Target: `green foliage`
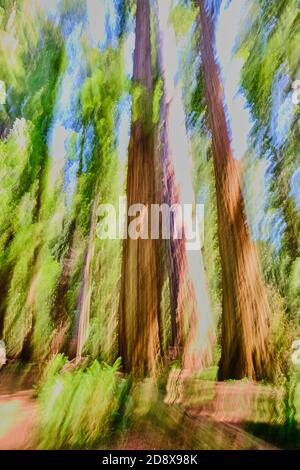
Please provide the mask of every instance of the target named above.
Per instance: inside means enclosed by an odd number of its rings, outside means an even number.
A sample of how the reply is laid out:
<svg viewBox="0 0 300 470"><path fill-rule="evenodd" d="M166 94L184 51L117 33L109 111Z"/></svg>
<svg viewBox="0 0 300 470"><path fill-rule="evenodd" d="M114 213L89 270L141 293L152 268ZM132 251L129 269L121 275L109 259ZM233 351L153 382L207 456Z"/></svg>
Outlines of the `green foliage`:
<svg viewBox="0 0 300 470"><path fill-rule="evenodd" d="M114 133L117 116L117 103L128 86L123 73L121 50L114 50L109 48L102 52L93 49L89 51L89 59L90 75L85 81L82 88L82 96L83 118L86 123L93 123L95 130L95 143L93 149L91 162L86 173L80 176L78 183L78 190L76 198L77 227L84 237L88 236L91 224L91 213L93 201L96 197L98 204L111 203L118 207L118 197L122 194L120 186L118 156L116 152L116 142ZM101 240L97 238L95 233L93 242L94 248L94 254L91 267L91 296L89 337L85 346L85 352L106 361L111 361L116 355L116 335L118 300L118 283L121 265L120 261L121 247L119 240ZM72 291L72 282L70 287Z"/></svg>
<svg viewBox="0 0 300 470"><path fill-rule="evenodd" d="M55 357L47 367L46 382L40 386L40 390L38 398L41 406L41 429L42 435L39 448L43 449L82 448L91 448L109 436L118 422L120 408L124 396L127 392L127 381L118 375L118 369L120 365L120 360L116 361L113 366L101 365L96 361L86 368L78 368L72 371L58 371L65 361L62 356Z"/></svg>
<svg viewBox="0 0 300 470"><path fill-rule="evenodd" d="M153 126L152 109L153 104L152 99L153 99L152 95L144 86L139 83L134 83L132 86L132 122L138 122L142 123L146 131L151 131ZM159 89L156 91L159 92Z"/></svg>
<svg viewBox="0 0 300 470"><path fill-rule="evenodd" d="M10 356L19 356L22 350L24 341L31 329L32 323L32 315L30 311L30 307L27 301L28 295L30 288L30 279L31 269L34 258L35 245L31 242L35 232L31 228L28 230L20 231L15 239L12 250L16 250L19 254L14 267L7 299L7 305L6 314L4 319L3 336L7 346L7 351ZM22 252L15 247L22 243Z"/></svg>
<svg viewBox="0 0 300 470"><path fill-rule="evenodd" d="M43 188L43 171L47 165L47 155L46 136L52 115L53 106L56 93L56 81L59 71L62 47L62 41L57 29L38 14L31 1L21 2L6 5L0 29L1 41L0 60L1 66L1 78L9 91L9 95L4 106L8 107L8 101L13 102L5 125L11 129L7 139L0 142L0 168L3 184L2 212L0 218L0 245L1 249L0 276L6 277L9 270L10 275L5 281L8 289L3 301L4 309L3 335L7 343L8 354L15 357L21 355L25 344L31 342L33 329L33 343L38 334L39 352L44 351L51 335L51 321L49 321L50 300L56 280L47 282L53 275L53 266L50 270L49 258L45 257L45 265L35 268L43 233L48 221L39 218Z"/></svg>
<svg viewBox="0 0 300 470"><path fill-rule="evenodd" d="M37 31L33 24L36 11L32 6L32 0L25 2L23 0L16 2L5 2L4 8L1 7L0 14L0 62L1 78L4 82L14 86L15 93L22 89L24 80L26 75L26 68L23 59L24 55L29 53L31 46L36 47L38 39Z"/></svg>
<svg viewBox="0 0 300 470"><path fill-rule="evenodd" d="M59 264L51 255L44 252L41 256L39 263L38 270L31 283L34 283L33 304L34 310L36 314L33 325L32 338L33 359L42 361L48 355L50 342L53 334L52 311L54 303L54 296L59 280L61 269Z"/></svg>
<svg viewBox="0 0 300 470"><path fill-rule="evenodd" d="M71 327L76 318L85 250L90 229L91 209L95 196L102 202L116 200L119 190L118 162L115 145L116 104L127 85L123 75L120 49L114 50L110 48L103 52L95 49L85 51L89 66L89 74L83 85L81 92L82 114L84 125L93 124L96 133L90 159L84 174L80 168L76 191L70 213L66 210L62 173L53 181L53 161L49 159L46 139L53 112L57 91L66 64L62 40L58 29L34 8L26 18L21 17L29 6L20 1L15 10L13 2L2 13L0 31L3 40L1 46L5 46L7 38L11 38L11 48L15 44L14 64L9 63L10 57L4 50L0 52L0 61L3 65L0 76L10 91L15 110L10 115L11 122L18 116L8 139L0 142L0 168L3 184L3 203L0 218L0 241L1 253L0 276L7 277L7 270L11 275L4 280L8 285L7 297L3 299L4 317L3 334L8 346L8 354L13 357L22 355L25 342L30 345L31 357L41 361L49 352L50 345L58 326L55 322L57 295L66 263L71 263L67 293L59 301L61 310L65 316L63 320ZM111 311L116 318L117 294L111 303L110 292L116 288L119 272L119 256L120 248L118 242L106 242L103 246L97 242L92 276L91 335L96 331L93 325L100 324L104 333L91 349L96 357L101 349L103 357L111 355L108 346L103 347L103 341L108 343L107 331L113 324L108 319ZM68 146L68 160L75 158L77 133L73 134ZM62 14L74 7L66 2L62 6ZM100 270L105 281L101 283L97 282ZM115 260L115 268L111 269L111 258ZM71 248L72 258L67 260ZM3 107L3 117L7 118Z"/></svg>
<svg viewBox="0 0 300 470"><path fill-rule="evenodd" d="M255 14L255 18L247 36L243 38L239 49L242 55L247 58L243 68L242 79L242 84L246 92L248 100L253 106L253 111L262 124L267 124L269 116L269 108L271 91L274 78L277 71L281 64L287 63L292 77L296 72L299 65L299 59L295 54L295 44L299 42L300 37L299 16L299 10L296 0L288 2L281 2L281 8L276 11L276 13L265 7L267 2L259 7L259 4L264 2L256 2L258 7ZM275 2L271 2L273 8Z"/></svg>
<svg viewBox="0 0 300 470"><path fill-rule="evenodd" d="M193 24L196 19L197 13L197 8L191 7L193 8L187 8L182 2L178 2L176 6L172 9L170 21L172 22L175 31L178 36L186 36L190 30Z"/></svg>
<svg viewBox="0 0 300 470"><path fill-rule="evenodd" d="M160 78L156 81L153 96L153 117L152 119L155 126L159 123L160 115L160 104L163 93L163 82L161 78Z"/></svg>
<svg viewBox="0 0 300 470"><path fill-rule="evenodd" d="M38 395L46 385L46 384L50 384L55 382L57 376L66 364L68 360L64 354L56 354L53 358L48 361L44 366L40 377L36 386L36 390Z"/></svg>
<svg viewBox="0 0 300 470"><path fill-rule="evenodd" d="M197 377L201 380L212 381L217 381L218 369L218 367L217 366L213 366L202 370Z"/></svg>
<svg viewBox="0 0 300 470"><path fill-rule="evenodd" d="M118 17L119 22L118 20L119 27L118 34L119 38L121 38L128 32L130 21L133 17L135 12L135 0L125 0L127 1L120 0L116 0L116 6Z"/></svg>
<svg viewBox="0 0 300 470"><path fill-rule="evenodd" d="M279 251L275 253L274 247L267 244L263 245L261 251L266 279L285 303L285 316L294 323L292 327L299 333L299 314L300 304L299 287L295 279L300 251L300 213L290 192L292 177L299 165L299 109L295 106L295 117L290 127L283 144L275 146L273 142L276 129L272 128L272 120L277 112L278 120L285 120L284 109L274 109L277 97L274 93L274 84L282 70L289 81L286 88L286 95L291 90L293 81L297 76L299 65L299 56L296 52L300 37L299 7L298 2L294 0L287 2L280 0L276 2L270 2L263 0L256 0L252 6L250 20L245 32L241 33L237 51L245 60L242 72L241 82L255 119L255 124L252 135L253 144L260 142L259 149L260 154L256 158L265 158L265 162L272 158L272 173L269 184L265 212L265 219L272 218L275 213L281 213L285 227ZM276 323L278 303L272 298L270 302ZM250 164L258 167L260 163L254 160L255 156L251 154L248 158ZM284 354L283 349L279 347L280 354Z"/></svg>

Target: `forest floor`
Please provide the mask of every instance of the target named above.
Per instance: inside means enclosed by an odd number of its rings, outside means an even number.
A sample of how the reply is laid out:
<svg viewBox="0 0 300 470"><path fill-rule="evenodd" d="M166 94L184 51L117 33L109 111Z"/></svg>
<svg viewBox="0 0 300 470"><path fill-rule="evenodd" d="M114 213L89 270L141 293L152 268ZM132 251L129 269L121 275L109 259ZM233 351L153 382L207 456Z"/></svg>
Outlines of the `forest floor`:
<svg viewBox="0 0 300 470"><path fill-rule="evenodd" d="M206 449L210 448L213 442L218 443L211 448L226 449L273 449L272 445L254 437L237 426L227 425L205 418L193 419L193 431L197 426L196 441L194 435L190 442L191 435L191 428L187 429L188 423L182 428L180 433L176 432L172 437L171 433L150 420L146 422L136 423L122 435L112 444L112 448L122 450L134 450L185 449L189 448ZM36 429L38 418L38 406L30 391L25 391L12 394L0 395L0 414L1 418L0 429L0 450L6 450L35 449L37 440ZM212 432L215 436L211 439Z"/></svg>
<svg viewBox="0 0 300 470"><path fill-rule="evenodd" d="M32 396L32 391L26 391L1 395L0 396L0 415L1 419L0 424L0 450L9 450L34 449L36 440L35 437L36 424L38 416L38 406L36 401Z"/></svg>
<svg viewBox="0 0 300 470"><path fill-rule="evenodd" d="M218 395L221 399L223 413L220 414L220 398L212 401L208 407L197 402L166 405L162 399L158 400L149 416L134 420L130 427L122 433L118 433L110 444L110 449L132 450L139 449L149 450L174 449L274 449L275 447L244 430L242 421L245 417L241 411L241 398L234 399L234 388L231 388L228 395L228 384L222 384L218 389ZM34 373L26 375L26 380L21 379L16 370L7 374L0 372L0 450L25 449L35 449L38 441L37 433L39 418L39 409L34 390ZM242 383L238 389L242 394L244 402L249 406L249 398L245 398L246 387ZM228 408L223 406L225 402L231 403L235 410L235 415L228 413ZM207 393L207 389L213 385L201 384L202 394ZM248 391L248 395L252 393Z"/></svg>

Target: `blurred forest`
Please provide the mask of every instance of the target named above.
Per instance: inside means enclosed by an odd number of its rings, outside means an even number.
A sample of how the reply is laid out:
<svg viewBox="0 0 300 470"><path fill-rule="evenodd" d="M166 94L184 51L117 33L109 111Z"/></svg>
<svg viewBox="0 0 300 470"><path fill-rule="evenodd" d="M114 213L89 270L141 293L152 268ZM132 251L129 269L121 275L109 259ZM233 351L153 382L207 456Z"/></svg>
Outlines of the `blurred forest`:
<svg viewBox="0 0 300 470"><path fill-rule="evenodd" d="M190 429L190 414L199 418L199 432L193 427L195 448L230 448L230 437L223 422L239 423L246 434L235 441L236 448L252 448L264 442L282 448L300 447L300 17L299 0L0 0L0 335L3 361L0 373L0 390L13 376L11 390L31 376L38 412L39 448L88 448L121 442L131 429L149 428L167 446L175 428ZM126 196L128 204L192 204L194 222L197 204L204 204L203 236L197 250L188 250L186 238L175 239L175 221L171 219L171 239L101 239L97 234L100 204L113 204L119 214L119 198ZM212 417L211 431L217 429L216 437L204 435L203 420ZM126 215L126 228L133 219Z"/></svg>

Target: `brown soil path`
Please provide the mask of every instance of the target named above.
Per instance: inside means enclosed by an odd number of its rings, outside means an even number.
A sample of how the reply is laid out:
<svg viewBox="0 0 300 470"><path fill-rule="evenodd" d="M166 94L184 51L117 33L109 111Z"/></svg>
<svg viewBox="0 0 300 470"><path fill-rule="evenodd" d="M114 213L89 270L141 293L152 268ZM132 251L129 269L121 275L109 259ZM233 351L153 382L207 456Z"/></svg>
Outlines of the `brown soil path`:
<svg viewBox="0 0 300 470"><path fill-rule="evenodd" d="M38 417L38 410L36 401L33 399L31 391L23 391L12 394L0 395L0 450L9 450L32 449L35 447L35 428Z"/></svg>
<svg viewBox="0 0 300 470"><path fill-rule="evenodd" d="M204 407L198 403L191 407L176 404L168 405L163 402L163 396L155 405L149 417L137 420L130 428L116 436L116 440L110 444L113 449L131 450L140 449L148 450L187 449L275 449L269 443L257 438L243 430L242 425L238 420L232 418L231 413L222 413L222 420L216 411L219 400L214 397L213 402L215 407ZM37 433L39 417L38 404L33 392L33 384L32 380L27 381L19 380L19 376L9 373L4 374L2 369L0 376L0 450L11 450L32 449L36 448L38 438ZM224 401L233 404L237 407L237 400L230 400L225 386L221 388L226 391L226 400L221 400L222 410ZM205 395L203 389L201 395Z"/></svg>

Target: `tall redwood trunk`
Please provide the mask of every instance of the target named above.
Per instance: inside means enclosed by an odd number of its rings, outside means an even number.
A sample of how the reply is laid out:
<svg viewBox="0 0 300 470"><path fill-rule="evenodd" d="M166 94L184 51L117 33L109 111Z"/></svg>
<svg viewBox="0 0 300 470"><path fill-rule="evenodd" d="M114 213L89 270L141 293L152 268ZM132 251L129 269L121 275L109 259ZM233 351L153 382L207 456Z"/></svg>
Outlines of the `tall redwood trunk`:
<svg viewBox="0 0 300 470"><path fill-rule="evenodd" d="M222 328L222 350L219 368L219 380L233 378L238 379L246 376L253 379L261 379L266 377L272 365L268 363L269 355L267 338L270 311L265 287L261 271L258 253L255 245L251 238L247 224L245 209L242 192L242 171L240 162L234 159L232 152L224 107L222 86L220 80L220 71L215 56L215 44L214 29L212 19L205 6L205 1L199 0L200 10L199 20L201 29L201 41L200 45L205 81L205 93L209 121L212 134L212 145L215 176L218 220L218 233L222 272L223 307Z"/></svg>
<svg viewBox="0 0 300 470"><path fill-rule="evenodd" d="M159 306L160 302L158 262L157 252L159 240L143 239L134 239L128 238L124 240L123 253L120 301L119 328L119 352L122 358L123 367L125 371L131 371L134 375L155 374L160 356L159 325ZM137 0L135 49L134 56L133 87L139 87L139 93L143 92L139 102L144 104L140 107L133 96L133 115L128 155L127 194L127 202L128 208L133 204L139 203L147 206L150 214L150 204L158 203L157 190L157 169L155 165L154 146L154 137L151 123L152 107L152 86L149 0ZM127 216L127 228L132 218ZM135 111L140 108L137 116Z"/></svg>
<svg viewBox="0 0 300 470"><path fill-rule="evenodd" d="M172 343L174 347L175 356L182 356L182 364L185 369L198 370L206 364L211 355L212 321L208 290L205 280L200 242L195 247L193 251L187 251L187 241L185 236L183 224L183 236L180 240L174 237L174 217L171 217L170 238L166 243L167 247L167 262L169 277L171 309ZM171 0L158 0L157 5L159 59L163 78L163 96L161 110L161 134L163 177L163 192L164 202L170 207L176 204L189 204L193 207L195 202L192 180L192 167L188 139L185 127L185 117L180 84L174 85L175 76L178 71L178 64L175 32L170 22ZM194 219L194 225L198 222Z"/></svg>

